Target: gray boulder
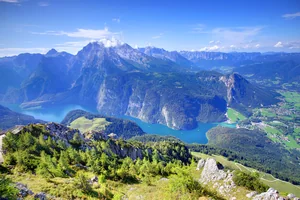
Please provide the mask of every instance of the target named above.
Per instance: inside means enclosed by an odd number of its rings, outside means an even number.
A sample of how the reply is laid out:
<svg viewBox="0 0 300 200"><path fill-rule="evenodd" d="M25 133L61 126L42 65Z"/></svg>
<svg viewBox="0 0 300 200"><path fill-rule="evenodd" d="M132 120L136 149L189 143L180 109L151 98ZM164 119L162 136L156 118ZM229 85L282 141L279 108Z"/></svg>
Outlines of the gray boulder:
<svg viewBox="0 0 300 200"><path fill-rule="evenodd" d="M200 159L198 162L196 170L199 170L204 167L205 163L205 160L204 159Z"/></svg>
<svg viewBox="0 0 300 200"><path fill-rule="evenodd" d="M94 182L98 182L98 178L99 177L95 176L91 178L91 182L93 183Z"/></svg>
<svg viewBox="0 0 300 200"><path fill-rule="evenodd" d="M281 199L283 200L282 196L281 198L278 191L272 188L269 188L267 192L262 193L255 196L254 196L253 200L281 200Z"/></svg>
<svg viewBox="0 0 300 200"><path fill-rule="evenodd" d="M34 193L29 189L28 189L26 185L21 183L17 182L15 186L19 191L19 195L22 197L25 197L29 195L33 195Z"/></svg>
<svg viewBox="0 0 300 200"><path fill-rule="evenodd" d="M47 196L46 198L47 194L43 192L41 192L36 194L35 193L34 199L45 200L47 200Z"/></svg>
<svg viewBox="0 0 300 200"><path fill-rule="evenodd" d="M291 200L297 197L293 194L289 194L287 195L288 199L292 199Z"/></svg>
<svg viewBox="0 0 300 200"><path fill-rule="evenodd" d="M212 181L217 181L223 179L225 179L227 175L227 173L220 169L219 168L215 160L211 158L207 158L207 159L204 166L203 170L201 174L200 182L204 183L205 184Z"/></svg>
<svg viewBox="0 0 300 200"><path fill-rule="evenodd" d="M251 192L246 195L247 198L251 198L258 194L258 192L254 191Z"/></svg>

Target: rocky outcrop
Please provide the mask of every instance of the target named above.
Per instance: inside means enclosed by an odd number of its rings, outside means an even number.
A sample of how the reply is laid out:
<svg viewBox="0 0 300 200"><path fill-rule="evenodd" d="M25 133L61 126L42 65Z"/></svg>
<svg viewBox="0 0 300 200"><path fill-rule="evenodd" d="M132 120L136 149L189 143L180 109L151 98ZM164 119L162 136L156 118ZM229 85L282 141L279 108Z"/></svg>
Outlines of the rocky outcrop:
<svg viewBox="0 0 300 200"><path fill-rule="evenodd" d="M279 192L276 190L272 188L270 188L267 190L268 191L257 195L252 198L254 200L298 200L300 199L296 197L296 196L292 194L288 194L288 195L289 196L285 197L280 196Z"/></svg>
<svg viewBox="0 0 300 200"><path fill-rule="evenodd" d="M47 200L47 194L43 192L40 192L34 195L34 199L43 200Z"/></svg>
<svg viewBox="0 0 300 200"><path fill-rule="evenodd" d="M15 184L15 187L19 190L19 194L22 198L27 196L29 195L33 195L34 193L29 189L28 189L26 185L18 182Z"/></svg>
<svg viewBox="0 0 300 200"><path fill-rule="evenodd" d="M80 131L76 129L72 129L65 126L57 123L52 122L50 123L45 124L45 128L47 132L48 131L51 137L54 137L58 139L63 141L68 144L74 137L75 133L76 135L77 133L81 140L84 140L84 136L80 133Z"/></svg>
<svg viewBox="0 0 300 200"><path fill-rule="evenodd" d="M216 181L225 179L227 176L226 172L225 172L218 167L217 163L214 159L210 158L207 158L207 159L204 166L203 170L201 174L200 182L206 184L213 181L214 182Z"/></svg>
<svg viewBox="0 0 300 200"><path fill-rule="evenodd" d="M282 197L280 197L279 192L276 190L272 188L269 188L268 191L257 195L253 197L253 200L284 200L284 198Z"/></svg>
<svg viewBox="0 0 300 200"><path fill-rule="evenodd" d="M199 170L204 167L205 163L205 160L204 159L200 159L198 162L196 170Z"/></svg>
<svg viewBox="0 0 300 200"><path fill-rule="evenodd" d="M121 147L120 145L116 145L116 143L111 142L109 143L110 147L110 151L115 154L121 157L122 158L129 157L133 160L139 159L137 158L143 159L144 155L143 154L143 149L132 147L134 146L125 146ZM151 155L152 153L152 149L148 149L145 151L148 151L148 155ZM106 152L109 154L110 152Z"/></svg>
<svg viewBox="0 0 300 200"><path fill-rule="evenodd" d="M214 188L221 194L226 196L231 195L233 195L232 191L236 186L232 178L233 178L233 174L228 171L229 172L224 172L221 165L217 163L214 159L210 158L207 158L206 161L204 161L202 158L198 163L197 169L200 168L203 164L205 162L202 173L200 178L199 181L204 184L209 184L209 183L213 184L213 188ZM233 196L229 196L232 198L236 198Z"/></svg>

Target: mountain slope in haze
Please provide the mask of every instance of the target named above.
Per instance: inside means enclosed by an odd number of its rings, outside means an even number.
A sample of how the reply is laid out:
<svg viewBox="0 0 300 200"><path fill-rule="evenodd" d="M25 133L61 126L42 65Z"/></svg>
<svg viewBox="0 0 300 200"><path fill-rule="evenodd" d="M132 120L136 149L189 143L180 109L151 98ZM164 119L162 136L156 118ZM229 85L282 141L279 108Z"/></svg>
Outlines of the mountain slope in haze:
<svg viewBox="0 0 300 200"><path fill-rule="evenodd" d="M178 63L188 63L187 59L175 52L168 52L162 49L153 48L149 49L135 49L127 44L118 44L110 46L100 42L93 42L86 46L74 56L64 52L50 51L44 56L28 78L23 81L19 88L5 94L1 100L10 103L20 103L22 107L49 106L67 104L77 104L97 108L99 112L108 115L127 115L139 118L147 122L164 124L174 129L191 129L196 127L198 122L218 122L226 120L225 113L228 105L246 113L252 107L276 103L275 94L266 92L262 89L250 83L240 75L234 74L228 76L219 73L202 71L198 73L190 72L188 67Z"/></svg>
<svg viewBox="0 0 300 200"><path fill-rule="evenodd" d="M236 68L233 70L252 79L257 80L269 79L274 81L278 81L281 83L283 83L300 82L300 63L298 63L291 61L279 61L275 62L261 63L256 64L248 65L242 67Z"/></svg>
<svg viewBox="0 0 300 200"><path fill-rule="evenodd" d="M201 68L207 69L211 69L220 67L224 66L233 67L240 67L249 64L264 63L282 61L292 61L300 64L300 53L278 53L276 52L270 53L248 52L250 53L242 52L232 52L228 53L220 52L216 52L194 51L180 51L179 53L184 57L193 62L197 66Z"/></svg>
<svg viewBox="0 0 300 200"><path fill-rule="evenodd" d="M165 50L161 48L151 47L147 47L143 48L139 48L138 50L150 56L157 58L166 60L170 60L176 63L182 67L191 68L194 64L189 60L176 51L172 51L170 52Z"/></svg>
<svg viewBox="0 0 300 200"><path fill-rule="evenodd" d="M0 58L0 72L1 76L0 83L0 98L2 99L4 95L8 92L19 88L22 82L28 78L33 72L36 68L40 62L43 56L42 54L33 54L25 53L17 56L8 57Z"/></svg>
<svg viewBox="0 0 300 200"><path fill-rule="evenodd" d="M0 130L6 130L12 128L17 125L26 125L34 123L44 123L44 121L36 119L33 117L28 115L22 114L12 111L9 109L1 105L0 106Z"/></svg>

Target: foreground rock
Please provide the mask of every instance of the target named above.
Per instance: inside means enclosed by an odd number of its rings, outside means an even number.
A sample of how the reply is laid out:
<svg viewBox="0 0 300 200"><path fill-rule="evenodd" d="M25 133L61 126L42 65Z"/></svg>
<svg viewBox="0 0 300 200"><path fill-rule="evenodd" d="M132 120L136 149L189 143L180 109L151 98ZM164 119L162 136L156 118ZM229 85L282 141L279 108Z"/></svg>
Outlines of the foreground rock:
<svg viewBox="0 0 300 200"><path fill-rule="evenodd" d="M15 187L19 190L19 194L21 197L25 197L29 195L33 195L34 194L31 190L27 188L27 186L21 183L17 182Z"/></svg>
<svg viewBox="0 0 300 200"><path fill-rule="evenodd" d="M254 200L298 200L300 199L295 196L296 195L290 194L285 198L281 196L280 196L278 191L272 188L269 188L268 191L257 195L252 198ZM248 193L247 196L248 198Z"/></svg>
<svg viewBox="0 0 300 200"><path fill-rule="evenodd" d="M233 190L236 186L232 179L233 178L233 174L229 172L225 172L222 170L223 166L217 163L214 159L210 158L207 158L206 161L202 161L201 159L198 163L197 170L198 168L200 169L204 162L203 172L202 170L201 176L199 181L204 184L212 184L215 189L221 194L225 196L229 196L231 200L232 199L235 199Z"/></svg>
<svg viewBox="0 0 300 200"><path fill-rule="evenodd" d="M204 159L200 159L198 162L196 170L199 170L204 167L205 163L205 160Z"/></svg>
<svg viewBox="0 0 300 200"><path fill-rule="evenodd" d="M46 198L47 194L43 192L39 192L41 193L37 193L34 197L34 199L45 200L47 200L47 196Z"/></svg>
<svg viewBox="0 0 300 200"><path fill-rule="evenodd" d="M203 170L201 174L200 182L206 184L212 181L217 181L223 179L224 179L228 176L227 175L223 170L219 169L219 167L214 159L210 158L208 158L205 162ZM200 164L202 164L201 162Z"/></svg>

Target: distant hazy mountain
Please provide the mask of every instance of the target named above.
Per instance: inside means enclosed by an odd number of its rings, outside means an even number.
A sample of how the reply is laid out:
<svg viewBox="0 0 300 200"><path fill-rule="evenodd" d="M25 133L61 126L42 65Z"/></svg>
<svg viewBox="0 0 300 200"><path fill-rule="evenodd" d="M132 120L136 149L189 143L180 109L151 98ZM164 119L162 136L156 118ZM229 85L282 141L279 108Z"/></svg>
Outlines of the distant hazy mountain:
<svg viewBox="0 0 300 200"><path fill-rule="evenodd" d="M9 109L5 107L0 105L0 130L6 130L11 128L17 125L26 125L34 123L42 123L45 121L35 119L34 117L27 115L14 112Z"/></svg>
<svg viewBox="0 0 300 200"><path fill-rule="evenodd" d="M191 61L184 57L176 51L172 51L170 52L165 50L161 48L151 47L147 47L143 48L139 48L138 50L150 56L152 56L156 58L167 60L170 60L180 65L180 66L189 68L194 65Z"/></svg>
<svg viewBox="0 0 300 200"><path fill-rule="evenodd" d="M252 79L258 80L269 79L274 81L278 81L281 83L286 83L293 82L295 81L299 83L300 81L300 63L297 63L293 61L277 61L273 62L261 63L256 64L248 65L238 68L236 68L233 70Z"/></svg>
<svg viewBox="0 0 300 200"><path fill-rule="evenodd" d="M300 53L274 53L276 52L263 54L264 53L254 52L247 53L243 52L233 52L229 53L217 52L192 51L181 51L180 54L192 62L199 67L209 69L216 67L224 66L239 67L248 64L252 64L261 62L266 63L264 62L285 61L293 61L300 64Z"/></svg>
<svg viewBox="0 0 300 200"><path fill-rule="evenodd" d="M225 120L225 113L228 106L234 107L242 112L247 113L250 108L275 103L275 94L250 83L238 74L225 75L218 73L201 71L197 73L193 72L198 64L197 58L207 61L246 61L262 55L258 53L234 53L192 52L169 52L163 49L151 47L136 49L127 44L118 44L114 46L107 46L100 42L93 42L84 47L77 55L72 55L65 52L58 52L52 48L46 55L36 54L24 54L14 57L0 59L0 63L8 63L8 72L0 64L0 69L6 73L5 77L12 77L15 81L11 83L7 78L0 89L0 99L5 102L22 104L22 107L45 106L68 104L77 104L97 108L101 113L109 115L128 115L139 118L147 122L164 124L177 129L188 129L195 128L198 122L215 122ZM23 62L15 64L20 56ZM24 70L28 75L24 76L20 71Z"/></svg>

